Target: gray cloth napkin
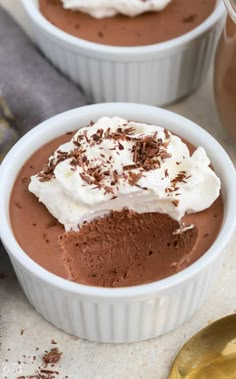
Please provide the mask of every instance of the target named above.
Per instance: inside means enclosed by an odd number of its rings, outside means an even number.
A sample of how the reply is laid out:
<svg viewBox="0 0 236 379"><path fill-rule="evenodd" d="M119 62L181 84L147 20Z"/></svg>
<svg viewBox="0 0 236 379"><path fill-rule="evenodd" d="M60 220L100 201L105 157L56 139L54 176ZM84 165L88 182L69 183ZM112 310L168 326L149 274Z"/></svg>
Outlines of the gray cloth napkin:
<svg viewBox="0 0 236 379"><path fill-rule="evenodd" d="M52 65L41 54L31 42L11 17L0 7L0 161L9 149L21 135L44 120L58 113L86 104L86 99L78 87L66 78ZM1 274L9 264L0 241L0 280Z"/></svg>
<svg viewBox="0 0 236 379"><path fill-rule="evenodd" d="M77 107L86 103L86 99L79 88L68 79L61 74L55 67L46 60L11 17L0 6L0 160L14 142L24 133L42 121L54 115L69 109Z"/></svg>

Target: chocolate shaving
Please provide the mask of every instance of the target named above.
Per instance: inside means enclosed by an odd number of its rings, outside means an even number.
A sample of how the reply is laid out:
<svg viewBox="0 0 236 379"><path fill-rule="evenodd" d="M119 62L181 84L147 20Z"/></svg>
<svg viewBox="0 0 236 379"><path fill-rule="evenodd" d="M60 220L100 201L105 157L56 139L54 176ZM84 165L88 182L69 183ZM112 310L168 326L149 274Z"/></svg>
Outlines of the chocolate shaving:
<svg viewBox="0 0 236 379"><path fill-rule="evenodd" d="M84 134L84 136L86 140L87 143L89 143L89 140L87 135L87 131L85 129Z"/></svg>
<svg viewBox="0 0 236 379"><path fill-rule="evenodd" d="M77 147L81 147L81 143L75 140L74 139L73 144Z"/></svg>
<svg viewBox="0 0 236 379"><path fill-rule="evenodd" d="M165 138L168 139L169 139L170 135L169 131L166 129L164 129Z"/></svg>
<svg viewBox="0 0 236 379"><path fill-rule="evenodd" d="M115 131L110 128L106 130L100 129L96 131L88 138L88 130L83 130L73 138L74 149L69 152L58 150L55 155L48 163L38 175L40 181L45 182L50 180L55 177L54 172L57 165L67 159L69 159L70 169L75 172L78 166L82 169L79 175L85 183L81 184L84 186L87 184L93 186L93 189L100 189L104 190L105 194L109 193L114 194L114 185L119 192L119 186L117 185L121 179L128 182L131 186L136 185L142 176L144 171L154 170L160 167L161 163L172 156L167 150L169 141L158 138L158 131L149 136L142 134L138 136L134 135L137 130L133 127L128 127L128 122L123 125L118 127ZM88 149L100 144L106 139L113 140L113 144L108 150L115 150L118 155L125 147L122 141L130 141L132 148L130 150L133 155L133 163L129 164L123 166L123 171L120 175L114 168L111 154L109 158L107 158L101 147L101 152L100 157L89 159L86 153ZM173 191L176 185L179 180L185 180L184 173L180 172L178 177L173 180L169 192ZM126 171L131 171L138 168L142 170L138 173L130 172L126 173ZM163 130L167 140L170 136L169 131ZM165 169L165 176L168 177L168 171ZM94 122L89 123L92 126Z"/></svg>
<svg viewBox="0 0 236 379"><path fill-rule="evenodd" d="M119 175L117 171L118 170L114 170L113 172L113 176L115 184L117 184L119 181Z"/></svg>
<svg viewBox="0 0 236 379"><path fill-rule="evenodd" d="M110 129L109 127L105 132L104 135L105 139L107 139L111 138Z"/></svg>
<svg viewBox="0 0 236 379"><path fill-rule="evenodd" d="M114 193L113 188L112 188L108 186L104 186L105 194L109 194L109 193L113 194Z"/></svg>
<svg viewBox="0 0 236 379"><path fill-rule="evenodd" d="M51 374L57 374L58 376L58 371L52 370L41 369L40 372L40 373Z"/></svg>
<svg viewBox="0 0 236 379"><path fill-rule="evenodd" d="M144 190L148 190L148 188L147 187L143 187L139 185L136 183L135 186L139 188Z"/></svg>
<svg viewBox="0 0 236 379"><path fill-rule="evenodd" d="M118 145L119 150L124 150L124 146L119 142Z"/></svg>
<svg viewBox="0 0 236 379"><path fill-rule="evenodd" d="M45 354L42 359L45 364L57 363L61 358L62 352L59 352L58 348L52 348L51 351Z"/></svg>
<svg viewBox="0 0 236 379"><path fill-rule="evenodd" d="M94 182L90 177L83 173L80 173L81 178L88 184L90 185L95 183Z"/></svg>
<svg viewBox="0 0 236 379"><path fill-rule="evenodd" d="M134 127L130 127L125 129L124 128L124 133L128 135L133 134L134 134L135 130L135 128Z"/></svg>
<svg viewBox="0 0 236 379"><path fill-rule="evenodd" d="M175 207L178 207L180 201L179 200L175 200L171 202L173 203Z"/></svg>
<svg viewBox="0 0 236 379"><path fill-rule="evenodd" d="M136 174L137 173L131 173L130 172L129 177L128 181L131 186L133 186L140 180L143 175L141 171L140 173Z"/></svg>
<svg viewBox="0 0 236 379"><path fill-rule="evenodd" d="M124 165L123 168L124 171L129 170L135 169L141 167L137 164L132 164L128 165Z"/></svg>
<svg viewBox="0 0 236 379"><path fill-rule="evenodd" d="M68 155L68 153L66 152L60 151L62 150L57 150L57 154L62 155Z"/></svg>
<svg viewBox="0 0 236 379"><path fill-rule="evenodd" d="M171 154L167 152L165 146L164 148L162 139L155 140L152 136L147 136L138 140L133 148L133 161L145 170L152 170L160 167L160 161L164 161L166 159L171 157Z"/></svg>

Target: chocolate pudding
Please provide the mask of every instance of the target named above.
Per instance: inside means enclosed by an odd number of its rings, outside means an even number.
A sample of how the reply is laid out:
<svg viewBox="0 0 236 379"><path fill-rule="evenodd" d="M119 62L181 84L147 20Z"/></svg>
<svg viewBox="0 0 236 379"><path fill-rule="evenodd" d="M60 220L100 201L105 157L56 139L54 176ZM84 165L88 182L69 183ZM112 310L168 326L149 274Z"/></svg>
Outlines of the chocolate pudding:
<svg viewBox="0 0 236 379"><path fill-rule="evenodd" d="M36 151L24 165L19 173L12 191L10 205L10 215L12 226L16 239L25 252L36 262L49 271L57 275L82 284L109 287L123 287L147 283L167 277L189 266L203 255L209 248L216 238L221 227L223 216L223 201L220 195L211 206L203 211L186 215L181 220L181 224L168 215L153 211L139 213L130 209L112 210L103 216L82 222L79 230L65 230L63 225L54 218L43 204L28 189L30 178L44 168L38 177L41 186L51 181L53 169L52 163L45 164L56 149L67 141L71 140L73 133L68 133L51 141ZM110 144L111 135L118 147L116 153L118 157L124 150L125 143L133 138L139 150L133 149L136 165L135 169L142 167L143 181L148 176L153 168L153 157L157 155L157 146L150 137L142 140L142 145L138 137L131 137L132 130L128 127L126 137L117 128L117 133L112 134L104 133ZM122 166L132 191L141 189L141 194L148 190L139 186L140 174L131 173L133 167ZM92 186L91 178L96 178L96 186L98 193L101 188L102 179L93 172L88 179L87 173L80 174L83 181L82 188ZM181 183L185 183L189 180L184 171L179 171L176 179L171 181L173 187L167 191L178 191ZM158 138L158 153L164 163L169 157L162 147L167 148L167 143ZM87 164L84 159L80 162L81 155L76 154L79 162L75 163L75 155L70 155L72 175L76 164L81 165ZM92 134L92 147L100 146L102 133ZM64 159L65 151L58 150L60 163ZM194 147L187 143L191 154L196 151ZM81 142L81 135L75 142L77 149ZM90 138L85 131L84 138L90 144ZM115 195L109 198L109 202L116 202ZM105 186L105 193L113 191ZM177 160L176 164L177 170L181 163ZM178 207L178 201L173 206L173 210ZM169 136L168 131L164 131L165 135ZM167 168L164 175L168 176ZM104 170L104 180L107 174ZM93 187L90 193L94 194Z"/></svg>
<svg viewBox="0 0 236 379"><path fill-rule="evenodd" d="M63 260L70 279L82 283L88 283L96 286L113 287L131 286L161 279L171 275L180 270L187 265L189 261L197 258L193 252L198 236L198 231L196 227L181 233L174 234L178 230L179 224L167 215L158 213L148 213L140 214L126 210L119 212L113 212L108 216L89 223L83 226L79 232L71 232L63 234L60 238L61 245L63 250L64 256Z"/></svg>
<svg viewBox="0 0 236 379"><path fill-rule="evenodd" d="M222 119L223 124L235 142L236 142L236 127L235 123L236 115L236 25L228 15L224 32L222 34L217 51L216 57L215 70L215 91L216 101L221 119Z"/></svg>
<svg viewBox="0 0 236 379"><path fill-rule="evenodd" d="M117 46L140 46L153 44L167 41L180 36L194 29L210 16L214 9L216 4L216 0L174 0L163 10L159 12L150 12L134 17L130 17L122 15L100 19L93 18L89 15L79 11L65 10L60 0L39 0L40 11L47 20L58 28L67 33L85 40L101 44Z"/></svg>

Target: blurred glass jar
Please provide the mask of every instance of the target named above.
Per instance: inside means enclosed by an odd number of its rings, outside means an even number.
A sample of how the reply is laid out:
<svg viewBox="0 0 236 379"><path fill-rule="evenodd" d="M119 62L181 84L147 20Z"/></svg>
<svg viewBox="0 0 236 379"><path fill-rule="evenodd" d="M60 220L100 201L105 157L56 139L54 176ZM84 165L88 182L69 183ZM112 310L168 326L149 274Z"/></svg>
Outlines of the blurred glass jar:
<svg viewBox="0 0 236 379"><path fill-rule="evenodd" d="M218 45L215 63L215 96L219 114L224 126L232 138L236 143L236 0L224 0L228 13L225 27Z"/></svg>

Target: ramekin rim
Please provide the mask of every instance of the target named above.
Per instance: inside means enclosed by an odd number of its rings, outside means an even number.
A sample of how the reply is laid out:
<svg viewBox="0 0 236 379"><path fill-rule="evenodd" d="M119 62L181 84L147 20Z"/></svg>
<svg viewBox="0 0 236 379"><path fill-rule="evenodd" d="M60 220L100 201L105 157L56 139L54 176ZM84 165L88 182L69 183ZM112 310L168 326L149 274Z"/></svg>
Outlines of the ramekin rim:
<svg viewBox="0 0 236 379"><path fill-rule="evenodd" d="M182 271L159 281L141 285L121 288L107 288L83 285L69 281L49 272L34 261L27 255L19 245L16 240L8 222L8 215L4 211L4 203L2 190L5 186L0 186L0 212L3 211L3 218L0 224L0 236L4 244L12 256L17 260L19 264L32 273L38 278L56 287L72 293L99 298L122 298L129 299L148 295L170 289L184 282L207 267L219 252L224 249L235 229L236 224L236 220L234 216L236 211L236 201L232 202L232 207L220 232L216 240L207 252L194 263ZM222 147L210 134L195 123L188 119L173 112L152 106L128 103L102 103L73 109L53 117L41 123L30 131L17 142L4 159L0 167L0 177L6 175L8 164L16 155L15 153L22 144L26 144L44 129L58 122L63 117L68 120L79 115L83 111L94 111L100 107L104 107L109 108L113 107L120 108L126 107L132 108L131 112L141 108L145 111L154 112L158 111L168 119L176 118L178 122L187 123L193 129L200 131L206 136L207 140L214 144L219 150L221 156L225 161L224 167L231 174L227 177L231 184L227 189L228 195L231 200L235 199L233 189L236 185L236 176L234 166L226 152ZM225 239L224 232L227 228L227 236Z"/></svg>
<svg viewBox="0 0 236 379"><path fill-rule="evenodd" d="M114 46L101 44L88 41L71 35L61 30L49 22L41 13L33 2L35 0L21 0L25 10L28 14L37 24L51 35L76 48L83 48L98 53L120 55L126 54L126 56L134 56L141 53L144 54L161 52L175 48L190 42L211 28L226 12L223 2L220 0L216 0L215 8L211 15L198 26L190 31L180 36L165 42L155 44L133 47Z"/></svg>

